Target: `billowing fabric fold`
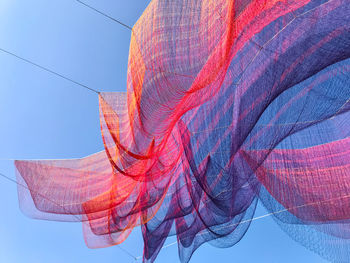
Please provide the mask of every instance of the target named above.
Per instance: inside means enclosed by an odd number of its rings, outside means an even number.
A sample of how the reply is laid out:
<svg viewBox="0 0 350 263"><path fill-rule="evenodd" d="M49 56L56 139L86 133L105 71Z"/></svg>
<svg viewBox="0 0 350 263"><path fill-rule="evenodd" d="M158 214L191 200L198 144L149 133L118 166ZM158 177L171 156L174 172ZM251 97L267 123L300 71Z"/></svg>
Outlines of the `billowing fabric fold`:
<svg viewBox="0 0 350 263"><path fill-rule="evenodd" d="M175 0L153 0L132 29L129 58L127 92L99 93L101 132L105 150L81 159L40 161L15 161L18 182L26 187L18 188L21 209L30 216L41 219L82 222L86 244L91 248L105 247L122 243L136 226L141 226L144 242L143 262L154 262L168 235L177 235L180 261L188 262L196 249L205 242L220 247L231 247L243 237L254 215L257 202L261 201L284 231L301 244L333 262L349 262L350 218L350 156L350 0L344 0Z"/></svg>

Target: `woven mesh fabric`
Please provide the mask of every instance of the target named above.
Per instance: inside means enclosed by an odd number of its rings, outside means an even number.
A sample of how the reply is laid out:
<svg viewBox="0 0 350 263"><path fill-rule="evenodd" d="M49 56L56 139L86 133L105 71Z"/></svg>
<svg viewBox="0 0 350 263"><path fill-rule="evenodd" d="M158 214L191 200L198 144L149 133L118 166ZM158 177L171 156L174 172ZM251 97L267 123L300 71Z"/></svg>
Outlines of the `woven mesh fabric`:
<svg viewBox="0 0 350 263"><path fill-rule="evenodd" d="M94 248L119 244L125 240L134 227L141 226L144 242L144 262L154 262L168 235L177 235L180 261L188 263L193 252L204 242L220 247L231 247L243 237L254 215L256 204L259 199L285 232L306 247L335 262L349 262L350 214L350 160L349 156L350 142L350 0L344 0L175 0L153 0L132 29L128 71L127 92L99 94L101 130L105 150L82 159L42 161L15 161L18 181L29 189L18 187L21 210L30 216L41 219L83 222L84 236L88 246Z"/></svg>

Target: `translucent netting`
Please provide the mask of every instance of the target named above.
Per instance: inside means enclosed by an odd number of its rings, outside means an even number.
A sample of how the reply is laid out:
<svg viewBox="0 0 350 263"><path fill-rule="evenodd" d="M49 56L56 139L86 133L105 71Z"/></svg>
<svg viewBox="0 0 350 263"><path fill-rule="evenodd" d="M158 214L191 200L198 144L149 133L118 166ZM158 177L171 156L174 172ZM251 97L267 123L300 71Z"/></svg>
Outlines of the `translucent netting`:
<svg viewBox="0 0 350 263"><path fill-rule="evenodd" d="M350 123L350 0L287 0L281 1L233 0L153 0L133 28L130 47L127 93L103 93L99 95L101 128L105 150L82 159L43 161L16 161L18 181L29 189L18 187L21 209L30 216L42 219L83 222L85 240L89 247L103 247L122 243L135 226L141 226L144 240L144 262L153 262L169 235L177 235L180 259L186 263L200 245L207 242L219 247L232 246L243 237L254 214L257 201L261 201L284 231L300 243L324 257L335 262L348 262L350 239Z"/></svg>

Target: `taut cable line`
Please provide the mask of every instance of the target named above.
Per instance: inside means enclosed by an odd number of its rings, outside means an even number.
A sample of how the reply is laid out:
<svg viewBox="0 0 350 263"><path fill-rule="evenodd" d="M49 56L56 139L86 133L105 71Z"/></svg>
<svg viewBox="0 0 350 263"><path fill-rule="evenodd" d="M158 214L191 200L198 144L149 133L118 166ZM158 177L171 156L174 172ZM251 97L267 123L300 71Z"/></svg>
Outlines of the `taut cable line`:
<svg viewBox="0 0 350 263"><path fill-rule="evenodd" d="M99 94L100 92L83 84L68 77L54 71L50 69L40 65L30 60L20 56L3 48L0 47L0 51L7 54L12 56L16 58L34 66L52 74L57 76L70 82L74 83L74 84L91 91L95 93Z"/></svg>

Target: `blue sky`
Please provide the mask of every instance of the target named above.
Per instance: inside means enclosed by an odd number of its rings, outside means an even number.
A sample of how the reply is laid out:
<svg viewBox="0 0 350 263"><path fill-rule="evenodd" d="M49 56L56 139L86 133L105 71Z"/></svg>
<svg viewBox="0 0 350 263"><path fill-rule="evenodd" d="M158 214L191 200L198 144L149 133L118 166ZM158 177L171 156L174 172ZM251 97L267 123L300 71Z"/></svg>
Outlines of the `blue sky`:
<svg viewBox="0 0 350 263"><path fill-rule="evenodd" d="M100 91L126 91L126 74L130 31L83 6L74 0L0 0L0 47L17 54ZM74 158L86 156L103 149L99 126L97 95L58 77L34 67L0 51L0 158L32 159L49 158ZM33 220L24 216L19 210L15 184L0 178L0 262L18 263L77 262L135 262L132 258L116 247L93 250L86 248L82 236L81 223L65 223ZM325 262L319 257L293 241L269 218L254 221L241 242L230 249L218 249L205 244L194 255L191 262L270 262ZM149 0L85 0L89 4L132 26L148 4ZM138 228L122 246L136 256L142 255L142 239ZM162 250L156 262L178 262L177 247L173 246ZM0 164L0 172L15 179L13 162L2 160ZM262 215L267 212L259 206L256 215ZM169 243L175 239L170 237Z"/></svg>

